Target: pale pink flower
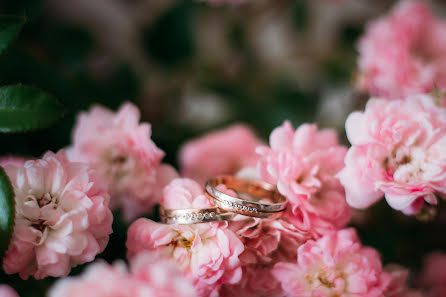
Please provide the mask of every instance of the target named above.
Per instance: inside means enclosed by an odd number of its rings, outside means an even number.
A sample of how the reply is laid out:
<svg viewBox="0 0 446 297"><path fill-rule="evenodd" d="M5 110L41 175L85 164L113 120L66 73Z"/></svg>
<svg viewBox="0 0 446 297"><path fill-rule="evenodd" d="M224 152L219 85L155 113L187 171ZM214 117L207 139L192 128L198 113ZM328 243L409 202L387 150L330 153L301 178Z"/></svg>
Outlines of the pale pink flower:
<svg viewBox="0 0 446 297"><path fill-rule="evenodd" d="M362 90L366 90L373 96L379 96L392 99L404 97L420 93L431 92L435 85L442 89L446 88L446 22L435 18L426 2L415 0L401 0L389 14L369 24L364 35L359 43L359 67L360 75L357 86Z"/></svg>
<svg viewBox="0 0 446 297"><path fill-rule="evenodd" d="M147 250L156 252L162 257L174 259L187 277L193 284L200 296L217 296L221 285L226 283L233 284L241 280L242 271L239 256L244 250L243 244L233 231L227 229L227 222L215 222L191 225L167 225L156 223L148 219L140 218L129 227L127 239L128 256L131 260L137 253ZM193 208L208 207L212 205L204 195L202 188L195 181L188 179L174 179L165 189L162 201L165 206L171 208Z"/></svg>
<svg viewBox="0 0 446 297"><path fill-rule="evenodd" d="M194 179L201 184L205 183L207 179L216 175L227 174L234 175L243 167L255 166L257 158L255 151L256 147L260 142L251 129L244 125L234 125L222 130L216 131L184 144L179 153L179 157L181 172L183 176Z"/></svg>
<svg viewBox="0 0 446 297"><path fill-rule="evenodd" d="M442 297L446 296L446 254L442 252L433 252L426 257L424 261L424 265L419 277L419 283L420 287L425 289L427 293L426 296L433 297Z"/></svg>
<svg viewBox="0 0 446 297"><path fill-rule="evenodd" d="M182 297L195 297L196 294L192 286L181 274L175 264L164 259L159 259L155 255L148 253L142 253L133 259L128 270L123 262L116 262L113 266L103 262L98 262L91 264L81 276L71 277L59 280L49 291L49 297L95 297L99 296L104 297L169 297L173 296Z"/></svg>
<svg viewBox="0 0 446 297"><path fill-rule="evenodd" d="M287 120L283 125L275 129L270 136L270 147L258 147L257 151L261 156L257 166L261 178L269 183L276 184L279 191L289 199L289 210L286 215L288 220L303 230L312 230L319 235L327 231L344 227L351 217L351 210L345 200L344 190L336 177L337 173L342 169L346 148L339 144L336 133L331 130L324 130L318 131L316 125L304 124L295 131Z"/></svg>
<svg viewBox="0 0 446 297"><path fill-rule="evenodd" d="M310 238L310 233L298 229L293 225L282 219L262 219L252 218L248 219L242 216L238 216L234 220L230 222L230 228L235 231L245 245L245 250L239 257L242 263L243 273L241 281L234 285L225 285L222 289L222 296L283 296L283 291L279 282L272 277L271 270L277 261L293 261L297 256L297 248Z"/></svg>
<svg viewBox="0 0 446 297"><path fill-rule="evenodd" d="M381 261L378 252L371 248L362 246L353 229L344 229L324 236L316 241L311 240L299 247L298 252L297 263L279 263L275 265L272 273L277 280L281 282L283 288L288 296L304 297L321 296L382 297L385 290L391 281L391 275L383 271Z"/></svg>
<svg viewBox="0 0 446 297"><path fill-rule="evenodd" d="M68 152L70 159L87 163L97 171L101 180L107 188L111 196L111 209L122 208L125 220L129 221L141 214L151 211L154 205L159 201L162 188L173 178L177 176L176 172L171 166L159 164L164 154L150 138L152 129L148 123L140 123L140 113L136 106L130 103L126 103L115 113L101 106L93 106L89 112L79 114L73 136L73 143Z"/></svg>
<svg viewBox="0 0 446 297"><path fill-rule="evenodd" d="M49 152L44 155L42 159L30 160L20 167L12 166L5 166L5 170L11 181L15 195L15 224L12 238L2 266L7 274L18 273L24 280L31 274L38 280L48 276L58 277L67 275L71 267L94 260L95 256L104 250L111 232L112 216L109 206L109 196L101 187L94 173L86 164L71 162L67 159L64 150L56 154Z"/></svg>
<svg viewBox="0 0 446 297"><path fill-rule="evenodd" d="M353 112L346 121L346 127L347 135L352 146L349 150L345 159L345 167L339 175L340 179L346 190L347 200L352 207L365 208L374 203L385 195L387 201L390 206L407 214L413 214L420 211L425 202L436 205L437 201L435 194L446 195L446 157L444 153L446 148L446 109L437 107L429 95L418 95L402 100L389 101L382 99L370 99L364 112Z"/></svg>
<svg viewBox="0 0 446 297"><path fill-rule="evenodd" d="M0 297L19 297L19 296L15 291L14 289L13 289L9 286L5 284L0 284Z"/></svg>
<svg viewBox="0 0 446 297"><path fill-rule="evenodd" d="M230 229L234 231L244 243L245 249L240 258L243 264L255 264L260 263L264 265L272 263L276 261L290 261L295 259L297 248L308 240L312 238L310 233L306 230L299 230L297 227L283 219L270 219L248 218L242 216L238 216L229 223Z"/></svg>
<svg viewBox="0 0 446 297"><path fill-rule="evenodd" d="M272 265L267 266L260 264L243 265L243 276L240 282L234 285L223 285L220 293L222 297L231 297L235 296L252 297L284 297L285 295L283 290L279 281L275 279L271 273Z"/></svg>

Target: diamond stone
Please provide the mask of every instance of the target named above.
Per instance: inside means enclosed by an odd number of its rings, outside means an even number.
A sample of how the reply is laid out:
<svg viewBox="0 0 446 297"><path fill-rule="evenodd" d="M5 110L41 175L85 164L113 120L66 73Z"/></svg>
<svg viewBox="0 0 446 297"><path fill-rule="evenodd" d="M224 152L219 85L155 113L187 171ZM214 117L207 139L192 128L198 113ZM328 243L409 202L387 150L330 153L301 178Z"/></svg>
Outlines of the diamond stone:
<svg viewBox="0 0 446 297"><path fill-rule="evenodd" d="M202 213L199 213L197 216L199 220L202 220L204 216Z"/></svg>
<svg viewBox="0 0 446 297"><path fill-rule="evenodd" d="M212 212L208 215L212 218L216 215L214 214L216 213Z"/></svg>
<svg viewBox="0 0 446 297"><path fill-rule="evenodd" d="M205 213L204 216L205 219L209 219L210 218L210 214L209 213Z"/></svg>

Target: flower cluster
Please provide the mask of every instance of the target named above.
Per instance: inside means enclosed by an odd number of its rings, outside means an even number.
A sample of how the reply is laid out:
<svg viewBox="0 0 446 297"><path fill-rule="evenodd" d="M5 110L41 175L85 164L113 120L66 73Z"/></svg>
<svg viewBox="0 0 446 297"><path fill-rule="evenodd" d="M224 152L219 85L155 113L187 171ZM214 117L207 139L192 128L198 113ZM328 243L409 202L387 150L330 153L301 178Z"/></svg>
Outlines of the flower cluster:
<svg viewBox="0 0 446 297"><path fill-rule="evenodd" d="M345 167L339 175L342 183L346 190L348 203L353 207L366 208L384 196L390 206L407 214L414 214L419 212L425 203L437 204L436 194L444 197L446 193L446 157L444 153L446 149L446 109L438 107L431 96L425 95L417 95L401 100L387 101L383 99L374 98L369 101L364 112L353 112L346 121L346 131L352 146L349 150L345 159Z"/></svg>
<svg viewBox="0 0 446 297"><path fill-rule="evenodd" d="M257 166L260 177L269 183L277 185L278 190L289 199L289 219L299 228L312 231L318 234L322 234L329 230L334 230L344 227L351 217L351 211L345 200L344 189L335 175L343 168L344 157L347 149L339 144L336 133L331 130L325 130L319 131L315 125L305 124L294 130L288 121L276 129L270 134L270 147L260 147L256 150L261 156Z"/></svg>
<svg viewBox="0 0 446 297"><path fill-rule="evenodd" d="M360 75L357 86L362 90L366 90L373 96L395 99L432 91L435 86L441 89L446 88L446 22L434 17L426 2L415 0L406 0L399 3L389 15L371 23L367 28L365 34L359 42L359 67Z"/></svg>
<svg viewBox="0 0 446 297"><path fill-rule="evenodd" d="M82 274L57 281L49 291L49 297L99 296L209 297L228 296L319 297L446 297L446 254L439 252L428 254L414 289L408 286L409 271L395 264L383 266L378 250L362 245L354 228L345 228L352 216L352 208L367 208L384 197L391 207L410 216L438 204L438 198L446 199L446 97L440 89L446 88L446 23L434 17L427 4L416 0L406 0L399 3L389 15L370 24L359 44L359 88L372 94L364 110L351 113L347 119L345 129L351 148L343 146L334 130L321 130L314 124L303 124L295 129L288 120L271 132L268 145L262 143L251 129L241 123L187 142L179 151L180 175L171 165L161 164L165 153L151 140L151 125L140 122L140 112L132 103L124 103L116 113L98 105L78 116L70 147L56 153L48 152L40 158L28 159L13 156L1 157L0 162L10 180L14 193L15 209L14 230L1 266L8 275L18 273L22 279L68 276L72 267L92 261L105 249L112 231L113 210L121 210L128 226L126 244L129 266L119 261L112 265L99 261L90 265ZM220 174L241 176L269 183L287 199L287 210L265 219L228 213L232 220L205 222L194 224L163 224L141 216L150 213L158 203L167 209L196 209L216 207L202 187L207 179ZM7 285L0 285L0 296L17 297L17 293ZM201 220L208 220L224 210L208 209L209 213L196 215ZM220 185L218 190L243 199L242 194ZM244 1L208 0L213 3L239 3ZM238 208L253 211L250 207L237 204Z"/></svg>
<svg viewBox="0 0 446 297"><path fill-rule="evenodd" d="M120 108L116 114L106 108L99 106L92 107L90 111L79 115L74 129L72 146L68 150L68 154L71 160L87 163L98 172L99 178L111 196L111 209L122 208L124 217L128 222L146 212L150 212L155 204L159 201L162 188L172 179L177 177L177 173L171 166L160 163L164 154L150 138L151 134L151 126L146 123L139 123L140 115L139 110L133 104L127 103Z"/></svg>

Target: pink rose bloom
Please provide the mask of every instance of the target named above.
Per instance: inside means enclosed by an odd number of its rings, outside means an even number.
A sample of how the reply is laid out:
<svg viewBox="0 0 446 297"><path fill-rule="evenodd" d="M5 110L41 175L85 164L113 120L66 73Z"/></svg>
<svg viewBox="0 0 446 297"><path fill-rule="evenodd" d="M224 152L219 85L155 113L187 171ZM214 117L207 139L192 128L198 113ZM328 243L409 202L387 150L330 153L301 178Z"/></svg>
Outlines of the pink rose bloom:
<svg viewBox="0 0 446 297"><path fill-rule="evenodd" d="M446 88L446 22L435 18L426 2L413 0L406 0L399 2L390 14L369 24L364 35L359 43L359 68L360 74L358 86L361 90L366 90L373 96L378 96L393 99L405 97L416 94L431 92L436 85L441 89Z"/></svg>
<svg viewBox="0 0 446 297"><path fill-rule="evenodd" d="M284 297L285 295L282 289L279 281L275 279L271 273L272 266L265 266L260 264L258 265L249 265L243 266L243 276L240 282L234 285L224 285L221 290L220 294L224 297L242 296L243 297Z"/></svg>
<svg viewBox="0 0 446 297"><path fill-rule="evenodd" d="M3 261L3 268L7 274L18 273L25 280L31 273L37 280L48 276L59 277L67 275L71 267L94 260L95 256L103 251L108 242L113 217L108 206L109 202L109 196L100 186L94 173L86 164L71 162L67 159L64 150L56 154L49 152L44 155L42 159L27 161L22 167L6 166L5 170L11 181L15 194L15 224L12 239Z"/></svg>
<svg viewBox="0 0 446 297"><path fill-rule="evenodd" d="M427 294L426 296L433 297L442 297L446 296L446 254L442 252L435 252L430 254L425 258L424 263L423 269L420 273L419 281L419 285L426 290Z"/></svg>
<svg viewBox="0 0 446 297"><path fill-rule="evenodd" d="M351 217L351 210L345 200L344 189L335 175L343 168L343 162L346 151L344 146L339 145L336 133L331 130L318 131L316 125L304 124L295 131L287 120L283 125L275 129L270 136L270 147L261 146L256 149L261 157L257 164L258 171L262 179L277 186L279 191L287 197L290 205L286 218L302 230L311 230L317 234L321 234L331 230L344 227Z"/></svg>
<svg viewBox="0 0 446 297"><path fill-rule="evenodd" d="M192 286L188 281L184 279L174 263L166 260L160 259L149 253L142 253L133 259L130 265L130 270L128 271L124 263L116 262L113 266L101 261L90 265L87 269L81 276L71 277L59 280L49 291L49 297L95 297L99 296L104 297L167 297L175 296L182 297L195 297L196 294Z"/></svg>
<svg viewBox="0 0 446 297"><path fill-rule="evenodd" d="M147 250L156 252L162 257L174 259L187 277L193 284L200 296L217 296L221 285L226 283L233 284L241 280L242 271L239 256L244 250L243 244L233 231L227 229L227 222L215 222L191 225L168 225L156 223L147 219L142 218L137 220L129 227L127 239L128 258L132 259L137 253ZM203 192L200 186L195 181L188 179L175 179L165 189L162 201L165 207L172 208L193 208L208 207L212 205Z"/></svg>
<svg viewBox="0 0 446 297"><path fill-rule="evenodd" d="M368 247L363 247L358 239L354 229L344 229L324 236L316 241L311 240L299 247L298 252L297 263L279 263L275 265L272 273L276 279L280 281L287 296L305 297L320 296L382 297L385 290L391 281L391 275L383 271L380 257L376 250Z"/></svg>
<svg viewBox="0 0 446 297"><path fill-rule="evenodd" d="M446 110L435 105L431 97L427 95L418 95L402 100L388 101L381 99L370 99L364 112L353 112L346 121L346 127L347 135L352 146L349 150L345 159L345 167L339 175L340 179L346 190L347 200L352 207L366 208L384 196L391 207L407 214L413 214L420 211L425 202L432 204L437 204L436 194L446 195L446 157L444 153L446 148Z"/></svg>
<svg viewBox="0 0 446 297"><path fill-rule="evenodd" d="M9 286L5 284L0 284L0 297L19 297L19 296L15 291L14 289L13 289Z"/></svg>
<svg viewBox="0 0 446 297"><path fill-rule="evenodd" d="M188 142L180 149L179 157L181 172L184 177L191 178L204 185L207 179L216 175L226 174L233 175L244 167L251 167L255 166L257 158L255 151L260 142L249 127L242 125L234 125L225 129L208 134L200 138Z"/></svg>
<svg viewBox="0 0 446 297"><path fill-rule="evenodd" d="M221 292L222 296L266 296L270 297L275 296L283 296L283 291L279 282L273 278L271 271L275 263L279 261L291 261L295 259L297 255L297 248L309 239L311 234L304 230L300 230L295 226L281 218L279 219L269 219L247 218L243 216L237 216L234 220L230 221L230 227L239 237L242 241L245 247L244 252L239 257L242 264L243 272L242 279L237 284L223 285Z"/></svg>
<svg viewBox="0 0 446 297"><path fill-rule="evenodd" d="M141 214L149 212L159 200L162 189L171 179L177 176L175 171L171 166L159 164L164 154L154 143L150 138L151 134L151 126L146 123L140 123L140 113L136 106L130 103L126 103L115 113L101 106L93 106L89 112L79 114L73 136L73 143L68 152L70 159L87 163L97 171L102 182L106 187L111 196L111 209L122 208L125 220L129 221Z"/></svg>
<svg viewBox="0 0 446 297"><path fill-rule="evenodd" d="M245 249L240 258L243 264L257 264L255 263L268 264L277 261L290 261L295 259L297 248L311 238L311 234L304 230L299 230L297 227L283 219L264 219L252 218L248 219L243 216L239 216L230 222L230 229L234 231L242 241L244 243Z"/></svg>
<svg viewBox="0 0 446 297"><path fill-rule="evenodd" d="M242 263L243 269L243 274L242 279L238 284L232 285L225 285L222 290L222 296L283 296L283 291L279 282L272 277L271 271L275 263L279 261L293 261L297 256L297 248L311 238L308 232L298 229L292 224L282 219L264 219L252 218L248 219L243 216L239 216L230 222L230 228L235 231L244 244L245 248L244 252L239 257Z"/></svg>

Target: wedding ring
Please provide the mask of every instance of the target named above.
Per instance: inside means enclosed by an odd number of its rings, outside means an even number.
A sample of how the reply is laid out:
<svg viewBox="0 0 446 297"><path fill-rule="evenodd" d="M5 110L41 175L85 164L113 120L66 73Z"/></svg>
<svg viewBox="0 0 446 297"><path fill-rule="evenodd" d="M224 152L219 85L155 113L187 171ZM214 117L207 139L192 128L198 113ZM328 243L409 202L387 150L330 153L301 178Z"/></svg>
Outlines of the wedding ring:
<svg viewBox="0 0 446 297"><path fill-rule="evenodd" d="M218 207L230 212L233 212L247 216L265 218L275 216L286 209L287 203L286 197L280 194L275 186L264 182L244 179L231 176L218 176L208 180L205 187L207 193ZM227 194L217 189L217 185L224 185L229 189L235 191L237 195L236 197Z"/></svg>
<svg viewBox="0 0 446 297"><path fill-rule="evenodd" d="M166 209L161 206L160 211L161 222L167 224L194 224L211 222L220 221L224 221L232 219L236 215L233 213L227 212L217 207L204 208L196 209Z"/></svg>

